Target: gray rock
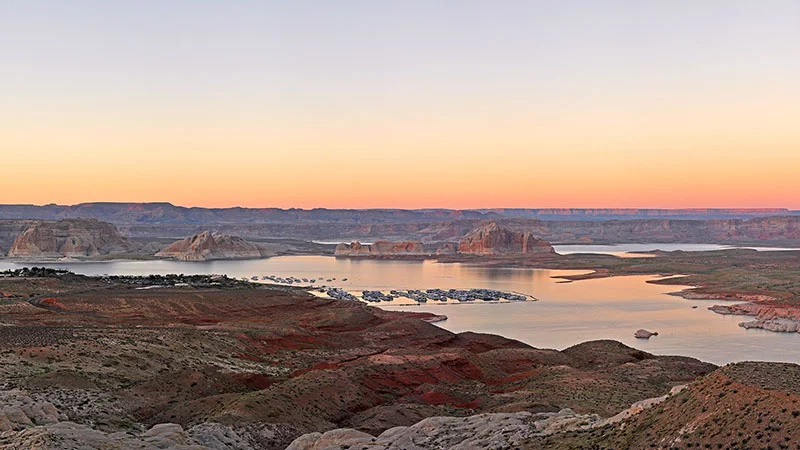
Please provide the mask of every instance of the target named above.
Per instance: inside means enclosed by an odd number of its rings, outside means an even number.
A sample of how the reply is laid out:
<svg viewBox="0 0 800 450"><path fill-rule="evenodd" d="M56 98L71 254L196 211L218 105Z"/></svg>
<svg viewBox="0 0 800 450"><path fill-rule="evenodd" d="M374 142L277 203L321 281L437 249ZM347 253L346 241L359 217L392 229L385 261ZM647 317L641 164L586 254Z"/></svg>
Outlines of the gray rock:
<svg viewBox="0 0 800 450"><path fill-rule="evenodd" d="M639 329L634 333L634 337L638 339L649 339L650 337L658 335L658 332L651 332L647 330L643 329Z"/></svg>
<svg viewBox="0 0 800 450"><path fill-rule="evenodd" d="M489 413L465 417L430 417L408 427L402 426L391 428L376 437L350 429L339 429L321 433L311 433L297 437L286 450L429 450L448 449L457 450L480 449L504 449L518 447L532 437L545 436L572 430L587 430L622 421L658 404L681 390L684 386L678 386L666 395L637 402L629 408L610 418L604 419L595 414L577 414L568 408L555 413Z"/></svg>
<svg viewBox="0 0 800 450"><path fill-rule="evenodd" d="M370 446L377 440L372 435L352 429L334 429L321 434L319 433L313 433L302 436L291 443L286 450L321 450L333 448L337 449L358 446Z"/></svg>
<svg viewBox="0 0 800 450"><path fill-rule="evenodd" d="M775 332L783 332L794 333L800 331L800 321L782 318L776 318L774 319L759 319L747 322L740 323L739 326L747 329L753 328L758 329L762 329Z"/></svg>
<svg viewBox="0 0 800 450"><path fill-rule="evenodd" d="M14 390L0 391L0 431L5 431L20 430L24 428L36 425L42 425L58 423L63 417L51 403L44 401L37 401L33 399L25 392L21 390L15 389Z"/></svg>

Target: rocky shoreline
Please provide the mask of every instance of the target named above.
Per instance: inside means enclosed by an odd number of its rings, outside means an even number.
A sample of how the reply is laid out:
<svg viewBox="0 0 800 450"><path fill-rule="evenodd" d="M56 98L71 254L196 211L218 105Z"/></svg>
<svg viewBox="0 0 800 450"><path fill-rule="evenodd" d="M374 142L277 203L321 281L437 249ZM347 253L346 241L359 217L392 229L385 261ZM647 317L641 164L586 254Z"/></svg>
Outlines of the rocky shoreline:
<svg viewBox="0 0 800 450"><path fill-rule="evenodd" d="M725 315L733 315L752 316L757 318L754 320L739 323L739 326L746 329L762 329L768 331L793 333L800 332L800 308L788 306L782 306L766 304L748 303L742 303L731 305L714 305L708 308L710 310L718 314Z"/></svg>

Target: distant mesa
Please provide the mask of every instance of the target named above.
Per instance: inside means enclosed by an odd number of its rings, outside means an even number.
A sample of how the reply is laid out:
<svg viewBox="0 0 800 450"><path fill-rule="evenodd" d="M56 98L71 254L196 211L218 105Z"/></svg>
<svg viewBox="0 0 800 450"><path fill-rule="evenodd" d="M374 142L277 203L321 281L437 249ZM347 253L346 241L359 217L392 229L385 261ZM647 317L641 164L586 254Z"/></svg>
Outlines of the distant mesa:
<svg viewBox="0 0 800 450"><path fill-rule="evenodd" d="M540 254L555 253L551 244L544 240L537 238L531 233L516 231L499 226L492 222L475 230L464 237L458 245L458 252L464 254L487 255L512 254Z"/></svg>
<svg viewBox="0 0 800 450"><path fill-rule="evenodd" d="M135 245L150 238L161 239L166 236L186 236L208 229L260 241L264 238L300 240L330 240L345 236L355 239L406 241L418 241L429 244L458 241L477 227L490 222L516 230L531 233L540 239L566 244L587 243L610 244L651 242L664 243L744 243L769 242L776 245L800 246L800 212L781 209L492 209L466 210L428 209L411 210L391 209L344 209L212 208L176 206L168 203L101 203L70 205L0 205L0 253L6 253L13 241L27 226L23 221L52 221L77 218L91 218L115 224ZM151 255L159 249L154 246L140 249L142 254ZM436 254L435 244L429 251Z"/></svg>
<svg viewBox="0 0 800 450"><path fill-rule="evenodd" d="M796 215L800 212L782 208L726 209L613 209L609 208L589 209L578 208L532 209L521 208L464 210L434 209L405 210L401 209L343 210L321 208L311 209L245 208L241 207L219 208L187 207L173 205L165 202L138 203L94 202L71 205L0 205L0 219L12 219L25 218L45 220L56 220L70 218L92 218L117 224L154 224L243 223L330 222L355 224L372 223L425 223L467 220L491 220L516 218L581 221L653 219L745 219L759 217Z"/></svg>
<svg viewBox="0 0 800 450"><path fill-rule="evenodd" d="M442 243L435 251L435 256L441 256L461 254L482 255L546 254L555 254L554 250L549 242L535 237L531 233L519 232L498 226L495 222L491 222L474 230L463 238L459 243L449 242ZM357 241L349 244L343 243L336 246L335 255L349 257L413 256L431 256L434 252L425 250L422 243L417 241L401 241L397 242L379 241L372 244L362 244Z"/></svg>
<svg viewBox="0 0 800 450"><path fill-rule="evenodd" d="M335 249L335 256L390 256L394 255L413 256L424 256L426 253L421 242L415 241L402 241L398 242L380 241L370 244L362 244L357 241L349 244L342 243L337 245Z"/></svg>
<svg viewBox="0 0 800 450"><path fill-rule="evenodd" d="M130 241L121 235L113 224L99 221L95 219L66 219L59 221L43 221L34 223L26 228L14 241L8 253L10 258L35 259L85 258L103 255L129 253L133 247Z"/></svg>
<svg viewBox="0 0 800 450"><path fill-rule="evenodd" d="M249 259L262 257L262 253L258 246L245 240L238 236L229 235L205 231L201 233L175 242L157 253L156 257L170 258L185 261L200 261L224 259Z"/></svg>

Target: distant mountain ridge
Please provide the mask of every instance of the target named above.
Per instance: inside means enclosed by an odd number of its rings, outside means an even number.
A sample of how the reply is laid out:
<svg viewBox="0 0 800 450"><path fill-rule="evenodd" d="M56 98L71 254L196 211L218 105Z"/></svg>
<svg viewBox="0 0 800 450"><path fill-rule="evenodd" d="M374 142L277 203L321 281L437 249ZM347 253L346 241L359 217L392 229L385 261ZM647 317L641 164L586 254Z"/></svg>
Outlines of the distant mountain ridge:
<svg viewBox="0 0 800 450"><path fill-rule="evenodd" d="M27 219L58 220L66 218L92 218L117 224L134 224L155 223L168 224L261 223L334 222L359 223L366 221L373 223L387 223L473 219L482 219L501 216L491 213L483 213L476 211L463 211L440 209L418 210L386 209L328 209L322 208L310 209L250 208L239 207L221 208L187 207L177 206L168 203L84 203L70 206L58 205L0 205L0 219Z"/></svg>
<svg viewBox="0 0 800 450"><path fill-rule="evenodd" d="M500 209L476 209L484 213L494 213L511 218L536 218L542 220L600 220L623 219L667 218L676 219L710 219L733 218L748 218L789 215L800 215L800 211L792 211L786 208L686 208L672 209L650 208L539 208L535 209L519 208L504 208Z"/></svg>
<svg viewBox="0 0 800 450"><path fill-rule="evenodd" d="M800 215L800 211L791 211L785 208L743 209L732 208L680 209L586 208L542 208L538 209L512 208L456 210L448 209L328 209L324 208L306 209L254 208L235 207L223 208L183 207L164 202L158 203L121 203L99 202L73 205L0 205L0 219L25 219L58 220L70 218L92 218L120 225L147 224L301 223L333 222L338 223L380 223L437 222L474 219L489 220L508 218L528 218L544 220L567 220L594 221L624 219L666 218L675 219L741 219L772 216Z"/></svg>
<svg viewBox="0 0 800 450"><path fill-rule="evenodd" d="M116 226L121 235L143 242L154 239L182 239L212 229L224 234L234 235L256 242L273 239L344 242L361 241L419 241L425 245L445 243L455 244L475 229L491 222L520 233L527 233L555 244L618 243L710 243L755 245L760 243L776 246L800 247L800 215L741 219L639 219L598 221L592 220L543 220L528 218L470 219L431 221L429 217L424 221L375 222L375 217L359 217L338 221L334 218L313 220L245 222L229 221L223 222L211 216L207 222L188 223L161 221L131 223L105 220ZM43 219L0 219L0 255L5 254L13 242L29 225ZM456 249L452 244L450 249L442 248L441 254L453 254ZM153 252L161 248L155 246Z"/></svg>

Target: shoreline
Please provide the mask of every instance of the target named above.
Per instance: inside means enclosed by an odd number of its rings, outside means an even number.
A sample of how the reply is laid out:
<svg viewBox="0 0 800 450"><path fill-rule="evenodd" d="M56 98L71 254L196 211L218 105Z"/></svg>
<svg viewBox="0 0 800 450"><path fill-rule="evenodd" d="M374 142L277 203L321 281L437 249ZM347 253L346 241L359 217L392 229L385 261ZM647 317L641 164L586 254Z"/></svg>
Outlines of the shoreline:
<svg viewBox="0 0 800 450"><path fill-rule="evenodd" d="M737 310L742 311L755 320L739 324L744 328L757 328L777 332L800 332L800 303L797 296L798 288L792 284L800 264L792 251L761 252L757 250L729 249L720 251L675 252L654 252L655 258L625 258L601 254L567 254L482 256L466 255L440 255L434 258L406 257L399 255L375 257L337 257L329 255L278 255L272 256L325 256L338 259L410 261L432 261L439 264L458 263L475 267L519 269L578 270L585 273L555 276L563 283L628 275L646 275L659 278L646 281L652 284L685 286L680 290L668 294L689 300L738 301ZM57 265L126 262L166 261L179 263L190 262L256 261L273 257L254 259L221 259L210 261L179 261L172 259L140 259L120 258L96 260L86 259L51 261L37 261L2 258L0 261L19 266L31 266L37 264ZM719 314L724 308L717 308L714 312Z"/></svg>

